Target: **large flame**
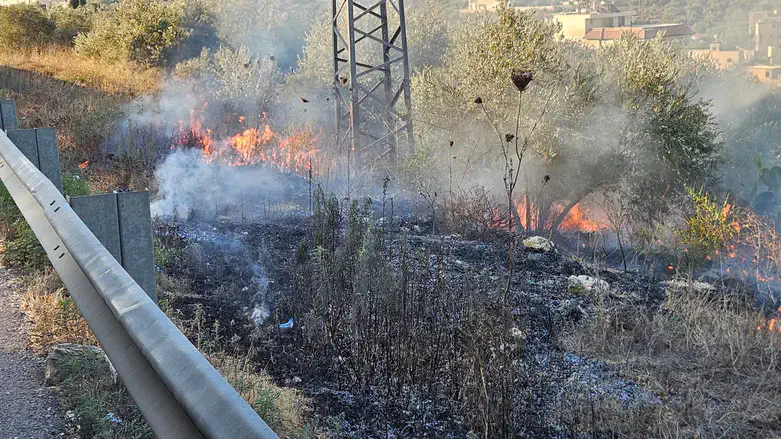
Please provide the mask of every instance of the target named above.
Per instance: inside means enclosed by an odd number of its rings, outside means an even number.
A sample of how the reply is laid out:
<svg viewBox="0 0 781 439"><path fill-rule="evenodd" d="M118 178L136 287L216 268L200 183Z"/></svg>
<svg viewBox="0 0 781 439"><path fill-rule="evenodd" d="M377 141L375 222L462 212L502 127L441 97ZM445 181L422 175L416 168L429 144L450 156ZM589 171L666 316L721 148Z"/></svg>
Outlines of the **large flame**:
<svg viewBox="0 0 781 439"><path fill-rule="evenodd" d="M516 203L516 211L519 220L523 228L527 229L536 230L548 229L552 226L552 222L564 211L564 206L561 204L554 205L547 216L546 224L538 224L538 208L532 203L528 204L524 196L521 200ZM609 228L607 224L596 221L590 217L585 209L578 203L573 206L566 215L559 226L558 230L573 232L595 232ZM527 206L531 216L529 220L531 227L527 227Z"/></svg>
<svg viewBox="0 0 781 439"><path fill-rule="evenodd" d="M172 148L187 146L200 148L203 153L203 160L208 163L217 163L229 166L242 166L264 164L283 170L303 175L316 170L312 168L320 151L317 145L319 135L309 130L297 131L288 136L280 135L272 129L264 113L256 128L243 128L238 134L222 139L215 139L212 130L204 127L203 114L205 106L198 110L191 110L189 127L185 128L183 120L177 124L179 133ZM247 118L239 115L237 121L243 125Z"/></svg>

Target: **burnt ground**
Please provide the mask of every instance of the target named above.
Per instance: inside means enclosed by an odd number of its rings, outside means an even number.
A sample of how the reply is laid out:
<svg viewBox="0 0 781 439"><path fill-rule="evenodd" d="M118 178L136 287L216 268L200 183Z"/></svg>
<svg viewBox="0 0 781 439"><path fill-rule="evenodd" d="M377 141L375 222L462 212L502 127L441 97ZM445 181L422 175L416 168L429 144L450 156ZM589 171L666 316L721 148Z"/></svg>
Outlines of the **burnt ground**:
<svg viewBox="0 0 781 439"><path fill-rule="evenodd" d="M273 341L267 353L260 347L259 363L282 385L299 387L314 400L316 418L320 424L344 437L462 437L467 431L459 415L430 400L396 401L390 405L370 389L358 391L320 378L297 360L293 336L277 327L293 315L280 315L274 304L291 290L293 282L291 268L299 245L310 238L311 222L307 215L295 214L255 224L249 224L224 218L220 221L183 223L163 233L173 234L198 250L195 266L187 276L194 279L191 297L171 297L176 308L199 302L205 307L208 319L231 323L228 329L250 344L255 330L252 319L272 335ZM605 364L564 351L556 344L559 334L595 314L595 295L568 289L568 276L587 275L605 280L610 284L610 291L603 299L655 312L665 297L660 283L638 273L593 267L578 260L560 248L554 253L527 252L519 245L508 301L516 320L523 322L524 346L521 363L528 372L517 386L515 402L527 428L524 437L574 437L559 414L567 406L597 399L608 399L631 408L662 403L658 397ZM410 248L439 254L451 289L479 276L495 283L495 288L503 289L507 278L507 242L498 234L484 241L469 241L456 236L429 235L424 220L419 226L408 218L398 220L392 245L398 247L404 230ZM421 428L421 419L429 419L427 426Z"/></svg>

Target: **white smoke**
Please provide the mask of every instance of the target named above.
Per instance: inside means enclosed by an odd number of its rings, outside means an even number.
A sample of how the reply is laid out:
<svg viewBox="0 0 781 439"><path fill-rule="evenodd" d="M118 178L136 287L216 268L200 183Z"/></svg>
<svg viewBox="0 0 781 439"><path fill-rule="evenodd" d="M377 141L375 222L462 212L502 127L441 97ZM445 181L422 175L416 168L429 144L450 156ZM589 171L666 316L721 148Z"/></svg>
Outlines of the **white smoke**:
<svg viewBox="0 0 781 439"><path fill-rule="evenodd" d="M169 155L156 169L155 178L158 185L157 196L151 205L152 216L168 217L176 215L182 218L189 218L192 214L213 215L222 207L237 207L241 209L250 205L256 209L264 195L280 191L284 186L278 180L285 176L262 167L233 167L212 163L207 163L203 160L202 151L195 149L178 150Z"/></svg>

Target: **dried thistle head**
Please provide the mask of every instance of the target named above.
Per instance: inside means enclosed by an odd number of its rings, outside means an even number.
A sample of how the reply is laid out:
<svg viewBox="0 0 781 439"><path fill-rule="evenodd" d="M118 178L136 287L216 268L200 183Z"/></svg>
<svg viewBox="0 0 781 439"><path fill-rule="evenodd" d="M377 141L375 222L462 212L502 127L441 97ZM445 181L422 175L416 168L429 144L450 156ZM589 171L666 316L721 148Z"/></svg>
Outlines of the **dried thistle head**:
<svg viewBox="0 0 781 439"><path fill-rule="evenodd" d="M512 140L516 137L512 134L506 134L505 137L505 141L508 143L512 142Z"/></svg>
<svg viewBox="0 0 781 439"><path fill-rule="evenodd" d="M483 101L481 97L479 96L475 98L474 103L479 105L483 103Z"/></svg>
<svg viewBox="0 0 781 439"><path fill-rule="evenodd" d="M516 88L521 92L525 91L533 79L533 72L522 72L517 70L512 72L511 79Z"/></svg>

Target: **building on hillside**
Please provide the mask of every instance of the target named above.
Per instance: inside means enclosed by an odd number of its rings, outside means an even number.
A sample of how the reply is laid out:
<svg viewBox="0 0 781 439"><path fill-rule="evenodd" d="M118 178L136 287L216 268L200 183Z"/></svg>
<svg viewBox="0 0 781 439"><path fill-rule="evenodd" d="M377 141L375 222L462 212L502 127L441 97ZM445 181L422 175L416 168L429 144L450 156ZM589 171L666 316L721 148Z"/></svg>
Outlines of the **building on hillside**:
<svg viewBox="0 0 781 439"><path fill-rule="evenodd" d="M596 28L623 28L632 26L632 19L636 14L633 12L621 12L611 3L599 2L595 0L586 8L581 8L581 3L578 4L578 8L575 12L555 14L553 16L553 20L558 21L562 27L562 34L565 38L575 40L582 40L586 34Z"/></svg>
<svg viewBox="0 0 781 439"><path fill-rule="evenodd" d="M468 0L467 8L459 11L462 14L469 14L473 13L494 11L501 2L501 0ZM536 12L550 13L556 10L556 6L522 6L518 0L509 0L509 6L517 10Z"/></svg>
<svg viewBox="0 0 781 439"><path fill-rule="evenodd" d="M773 11L755 11L749 12L749 34L753 36L755 32L756 28L756 24L761 20L777 17L779 11L775 10Z"/></svg>
<svg viewBox="0 0 781 439"><path fill-rule="evenodd" d="M755 77L761 82L768 83L775 83L781 80L781 65L757 65L749 68L750 73Z"/></svg>
<svg viewBox="0 0 781 439"><path fill-rule="evenodd" d="M771 59L781 47L781 16L775 15L771 15L757 20L754 26L753 34L756 56L760 59Z"/></svg>
<svg viewBox="0 0 781 439"><path fill-rule="evenodd" d="M650 40L656 38L661 35L663 40L668 41L681 41L685 39L690 38L693 33L688 26L681 24L655 24L630 27L604 27L594 28L587 32L583 39L584 43L588 46L597 48L611 45L625 33L630 33L642 40Z"/></svg>
<svg viewBox="0 0 781 439"><path fill-rule="evenodd" d="M709 59L713 61L719 69L724 70L728 69L738 64L749 61L753 58L753 51L738 48L735 50L722 50L721 43L711 43L710 48L708 49L696 50L690 50L691 55L705 59Z"/></svg>

